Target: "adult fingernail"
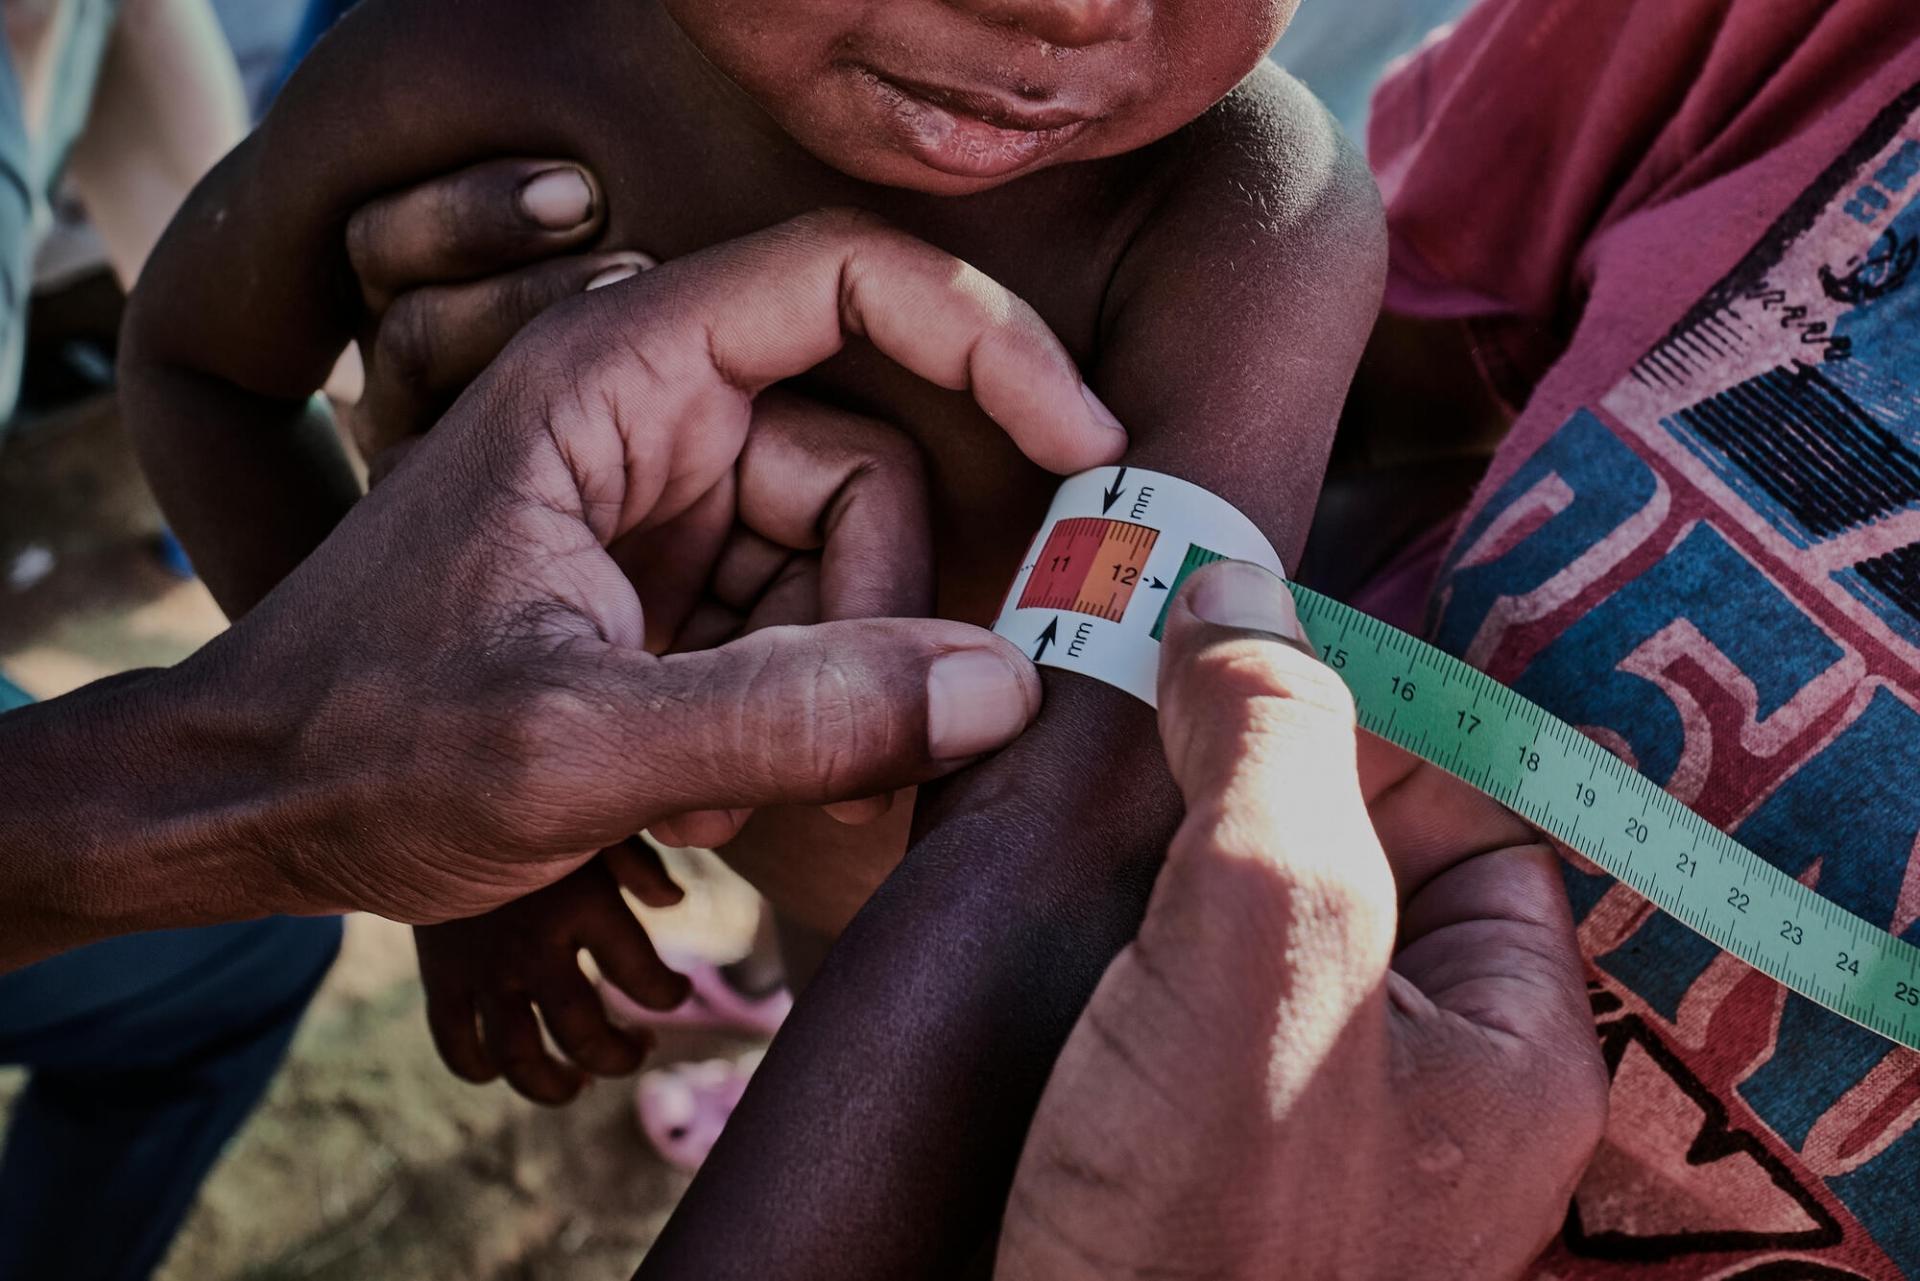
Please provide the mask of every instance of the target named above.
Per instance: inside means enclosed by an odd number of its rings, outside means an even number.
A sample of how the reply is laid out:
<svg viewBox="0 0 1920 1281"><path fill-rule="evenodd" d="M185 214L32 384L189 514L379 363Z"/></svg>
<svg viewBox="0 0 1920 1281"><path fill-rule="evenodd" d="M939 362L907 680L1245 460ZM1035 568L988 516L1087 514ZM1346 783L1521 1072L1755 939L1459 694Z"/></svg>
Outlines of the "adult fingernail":
<svg viewBox="0 0 1920 1281"><path fill-rule="evenodd" d="M585 223L592 215L594 202L593 189L579 169L568 167L546 171L526 183L520 191L520 203L525 215L540 226L553 231L571 230Z"/></svg>
<svg viewBox="0 0 1920 1281"><path fill-rule="evenodd" d="M1004 657L987 650L960 650L936 659L928 675L928 733L930 754L934 760L959 760L996 749L1013 739L1027 724L1031 715L1026 688L1019 675Z"/></svg>
<svg viewBox="0 0 1920 1281"><path fill-rule="evenodd" d="M585 287L585 292L592 292L630 279L639 274L640 268L631 264L621 264L603 271L591 279Z"/></svg>
<svg viewBox="0 0 1920 1281"><path fill-rule="evenodd" d="M1204 621L1219 626L1267 632L1297 641L1304 639L1292 594L1280 578L1254 563L1226 560L1196 572L1185 592L1189 609Z"/></svg>
<svg viewBox="0 0 1920 1281"><path fill-rule="evenodd" d="M1096 422L1105 427L1124 436L1126 431L1119 420L1094 392L1091 387L1083 382L1081 386L1082 395Z"/></svg>

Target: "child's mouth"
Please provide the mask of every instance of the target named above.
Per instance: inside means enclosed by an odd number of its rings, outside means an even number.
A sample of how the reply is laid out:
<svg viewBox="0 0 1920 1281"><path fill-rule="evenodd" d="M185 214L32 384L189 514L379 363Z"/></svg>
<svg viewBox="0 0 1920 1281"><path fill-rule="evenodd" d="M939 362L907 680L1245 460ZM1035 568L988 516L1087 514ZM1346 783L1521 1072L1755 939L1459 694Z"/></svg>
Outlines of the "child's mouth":
<svg viewBox="0 0 1920 1281"><path fill-rule="evenodd" d="M1002 178L1030 166L1067 145L1092 119L1071 109L1016 106L993 95L902 81L865 67L857 67L854 78L880 103L900 142L926 166L951 175L970 178Z"/></svg>

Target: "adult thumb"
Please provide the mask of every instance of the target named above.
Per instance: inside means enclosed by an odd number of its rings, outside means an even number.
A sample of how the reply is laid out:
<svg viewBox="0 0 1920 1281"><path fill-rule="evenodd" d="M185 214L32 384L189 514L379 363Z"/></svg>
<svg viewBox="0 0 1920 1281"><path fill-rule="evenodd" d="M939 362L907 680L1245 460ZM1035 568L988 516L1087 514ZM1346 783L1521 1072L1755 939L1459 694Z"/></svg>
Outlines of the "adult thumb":
<svg viewBox="0 0 1920 1281"><path fill-rule="evenodd" d="M1384 970L1395 918L1393 878L1363 801L1357 765L1357 734L1352 696L1338 677L1310 654L1287 585L1261 567L1241 562L1220 562L1191 574L1169 612L1159 672L1159 722L1169 765L1186 801L1187 818L1170 853L1160 904L1172 911L1178 902L1221 919L1223 885L1240 885L1236 914L1267 934L1285 924L1267 917L1297 913L1307 904L1341 922L1342 947L1367 953L1333 958L1338 965Z"/></svg>
<svg viewBox="0 0 1920 1281"><path fill-rule="evenodd" d="M619 808L617 826L634 832L666 816L698 810L823 803L870 796L940 777L1008 743L1030 723L1040 707L1041 685L1033 666L1017 648L985 630L945 621L886 619L768 628L718 648L661 657L611 647L594 657L591 672L573 672L569 684L605 695L591 700L595 723L586 740L602 744L583 782Z"/></svg>

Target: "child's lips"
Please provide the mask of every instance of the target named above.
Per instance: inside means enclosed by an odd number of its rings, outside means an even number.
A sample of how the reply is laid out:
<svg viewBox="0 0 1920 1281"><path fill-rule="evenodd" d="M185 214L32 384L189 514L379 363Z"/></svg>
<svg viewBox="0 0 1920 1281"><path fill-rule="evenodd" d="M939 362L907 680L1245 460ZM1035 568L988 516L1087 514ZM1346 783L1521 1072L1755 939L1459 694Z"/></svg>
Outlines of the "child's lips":
<svg viewBox="0 0 1920 1281"><path fill-rule="evenodd" d="M923 164L951 175L975 178L1006 177L1065 147L1092 119L1076 109L1011 103L992 94L905 82L864 67L857 69L857 79L880 101L900 140Z"/></svg>

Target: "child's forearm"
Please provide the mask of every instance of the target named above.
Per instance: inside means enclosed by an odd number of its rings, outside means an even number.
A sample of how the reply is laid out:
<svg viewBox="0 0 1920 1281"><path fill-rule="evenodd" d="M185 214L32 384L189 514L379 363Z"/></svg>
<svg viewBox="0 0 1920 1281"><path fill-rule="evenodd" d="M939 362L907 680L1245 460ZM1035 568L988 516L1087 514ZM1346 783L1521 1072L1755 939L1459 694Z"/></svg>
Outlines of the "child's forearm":
<svg viewBox="0 0 1920 1281"><path fill-rule="evenodd" d="M903 864L858 915L795 1010L721 1140L641 1271L642 1278L782 1276L783 1281L883 1281L963 1275L995 1228L1031 1116L1058 1052L1110 961L1133 936L1182 807L1164 764L1152 710L1119 691L1070 674L1047 672L1047 706L1026 736L984 764L921 797L916 839ZM1127 462L1180 475L1215 491L1262 527L1289 566L1297 562L1344 394L1376 314L1386 258L1378 202L1364 171L1308 104L1298 135L1246 132L1218 149L1224 168L1187 174L1118 270L1109 294L1109 322L1094 385L1134 435Z"/></svg>
<svg viewBox="0 0 1920 1281"><path fill-rule="evenodd" d="M1152 710L1117 691L1070 674L1048 672L1047 716L1028 736L951 785L922 792L920 834L904 862L844 933L756 1076L756 1083L640 1273L645 1277L763 1277L774 1258L783 1279L957 1275L993 1230L1026 1130L1055 1056L1109 962L1134 934L1181 807L1162 763Z"/></svg>
<svg viewBox="0 0 1920 1281"><path fill-rule="evenodd" d="M321 543L360 495L360 487L323 407L309 400L291 401L257 395L207 375L143 358L136 340L123 367L123 392L129 406L128 420L142 463L164 511L215 598L231 618L247 612Z"/></svg>

